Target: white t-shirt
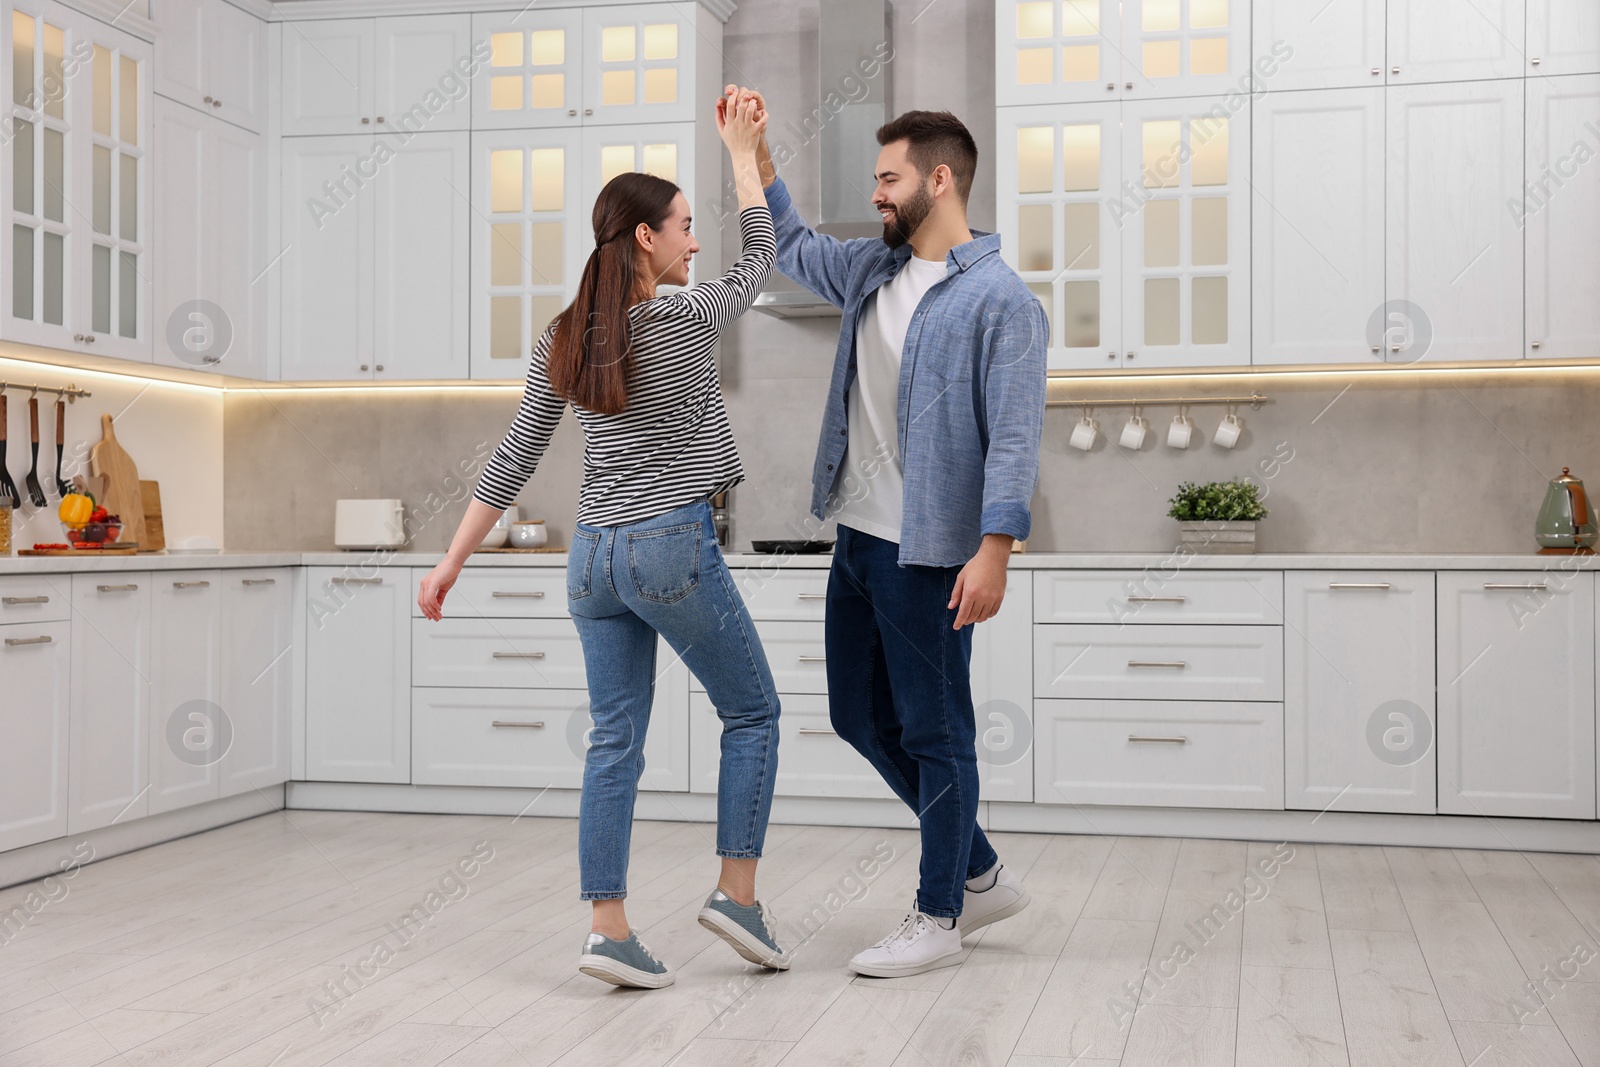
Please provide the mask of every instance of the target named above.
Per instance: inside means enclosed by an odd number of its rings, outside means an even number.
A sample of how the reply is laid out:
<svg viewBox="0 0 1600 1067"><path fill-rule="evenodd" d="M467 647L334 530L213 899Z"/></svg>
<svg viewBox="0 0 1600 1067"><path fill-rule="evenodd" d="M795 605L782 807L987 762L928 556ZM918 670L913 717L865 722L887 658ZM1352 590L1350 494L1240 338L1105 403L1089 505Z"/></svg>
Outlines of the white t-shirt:
<svg viewBox="0 0 1600 1067"><path fill-rule="evenodd" d="M927 290L948 276L947 261L922 259L913 254L895 276L881 285L864 303L856 325L857 373L847 400L848 436L842 477L835 489L844 502L834 516L841 525L899 544L901 537L903 469L898 449L898 387L903 348L912 316Z"/></svg>

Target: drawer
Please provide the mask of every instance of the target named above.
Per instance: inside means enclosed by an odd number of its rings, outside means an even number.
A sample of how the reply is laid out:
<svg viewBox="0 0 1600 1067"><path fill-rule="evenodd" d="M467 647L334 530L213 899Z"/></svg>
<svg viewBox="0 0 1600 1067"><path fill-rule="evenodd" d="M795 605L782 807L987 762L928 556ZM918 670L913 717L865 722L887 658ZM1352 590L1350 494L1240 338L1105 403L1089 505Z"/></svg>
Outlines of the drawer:
<svg viewBox="0 0 1600 1067"><path fill-rule="evenodd" d="M565 568L553 567L540 569L482 568L464 567L444 601L443 612L446 618L559 618L568 616ZM411 612L414 617L421 617L421 610L417 603L422 580L429 571L415 567L412 578Z"/></svg>
<svg viewBox="0 0 1600 1067"><path fill-rule="evenodd" d="M825 597L830 573L828 569L781 569L776 565L769 569L743 568L731 572L737 589L754 620L822 621L825 616Z"/></svg>
<svg viewBox="0 0 1600 1067"><path fill-rule="evenodd" d="M765 651L778 693L811 694L827 694L826 666L824 661L825 631L823 622L792 622L756 621L756 630ZM691 690L703 693L705 689L698 678L691 678Z"/></svg>
<svg viewBox="0 0 1600 1067"><path fill-rule="evenodd" d="M1282 572L1222 571L1177 571L1177 565L1139 570L1113 571L1035 571L1035 622L1107 624L1218 623L1227 624L1280 624L1282 620Z"/></svg>
<svg viewBox="0 0 1600 1067"><path fill-rule="evenodd" d="M0 576L0 623L65 621L70 618L69 575Z"/></svg>
<svg viewBox="0 0 1600 1067"><path fill-rule="evenodd" d="M1035 701L1035 801L1041 803L1283 809L1282 704L1270 702L1196 702L1052 699Z"/></svg>
<svg viewBox="0 0 1600 1067"><path fill-rule="evenodd" d="M827 696L806 694L782 697L779 721L779 756L774 795L806 797L890 798L895 796L868 761L834 733L830 723ZM721 721L705 693L693 693L690 698L691 792L716 793L720 758Z"/></svg>
<svg viewBox="0 0 1600 1067"><path fill-rule="evenodd" d="M415 686L434 686L586 689L587 683L581 647L576 628L570 619L446 619L435 622L425 619L413 619L412 681Z"/></svg>
<svg viewBox="0 0 1600 1067"><path fill-rule="evenodd" d="M1283 695L1282 627L1275 626L1179 625L1124 627L1113 625L1035 625L1034 634L1035 695L1041 697L1191 700L1245 700L1280 701Z"/></svg>

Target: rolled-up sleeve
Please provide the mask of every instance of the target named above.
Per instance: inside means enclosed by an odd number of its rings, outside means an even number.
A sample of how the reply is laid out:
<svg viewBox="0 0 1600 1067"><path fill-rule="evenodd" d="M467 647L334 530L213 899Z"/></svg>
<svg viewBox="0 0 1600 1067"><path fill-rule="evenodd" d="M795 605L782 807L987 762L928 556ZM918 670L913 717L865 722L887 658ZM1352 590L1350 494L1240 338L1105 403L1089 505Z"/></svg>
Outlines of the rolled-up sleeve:
<svg viewBox="0 0 1600 1067"><path fill-rule="evenodd" d="M1046 396L1048 323L1043 309L1036 299L1028 299L1010 313L993 333L985 374L984 402L988 442L985 457L981 533L1002 534L1024 541L1031 531L1031 500L1037 484Z"/></svg>

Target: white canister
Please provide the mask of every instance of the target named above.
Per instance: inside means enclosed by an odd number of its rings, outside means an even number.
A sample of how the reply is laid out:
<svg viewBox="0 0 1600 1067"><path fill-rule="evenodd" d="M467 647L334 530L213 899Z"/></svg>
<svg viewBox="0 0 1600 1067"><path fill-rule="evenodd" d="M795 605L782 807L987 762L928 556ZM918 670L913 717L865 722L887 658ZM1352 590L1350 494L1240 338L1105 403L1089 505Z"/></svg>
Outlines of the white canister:
<svg viewBox="0 0 1600 1067"><path fill-rule="evenodd" d="M525 549L543 547L548 543L548 533L543 520L524 520L511 523L510 530L510 542L513 547Z"/></svg>

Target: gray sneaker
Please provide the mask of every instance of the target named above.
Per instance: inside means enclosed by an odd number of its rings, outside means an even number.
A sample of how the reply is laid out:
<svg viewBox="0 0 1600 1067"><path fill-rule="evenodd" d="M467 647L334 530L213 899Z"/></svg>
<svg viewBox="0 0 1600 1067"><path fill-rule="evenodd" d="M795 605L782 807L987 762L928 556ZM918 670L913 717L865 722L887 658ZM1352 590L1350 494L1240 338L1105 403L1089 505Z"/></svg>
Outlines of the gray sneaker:
<svg viewBox="0 0 1600 1067"><path fill-rule="evenodd" d="M658 988L673 984L675 976L666 966L656 959L637 937L636 931L630 931L629 937L622 941L613 940L597 932L591 932L584 943L578 968L580 972L615 985L639 988Z"/></svg>
<svg viewBox="0 0 1600 1067"><path fill-rule="evenodd" d="M698 923L724 940L743 958L753 963L775 970L787 970L792 958L777 944L774 920L765 905L759 901L750 906L740 905L718 889L714 889L698 914Z"/></svg>

